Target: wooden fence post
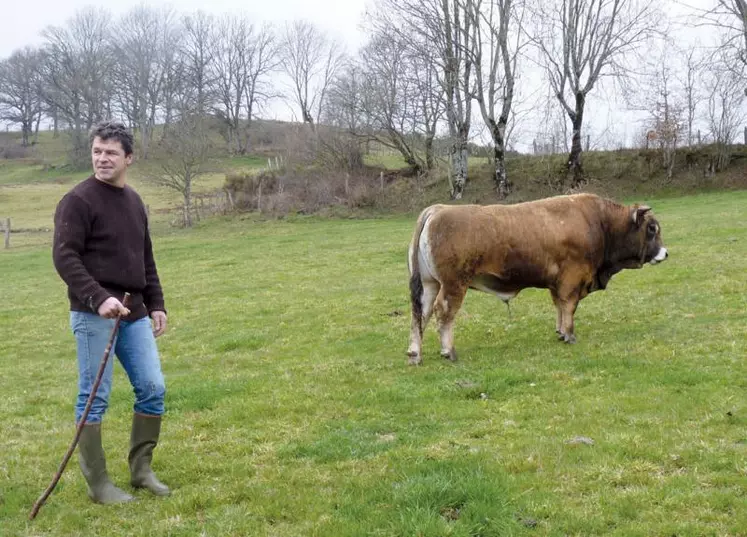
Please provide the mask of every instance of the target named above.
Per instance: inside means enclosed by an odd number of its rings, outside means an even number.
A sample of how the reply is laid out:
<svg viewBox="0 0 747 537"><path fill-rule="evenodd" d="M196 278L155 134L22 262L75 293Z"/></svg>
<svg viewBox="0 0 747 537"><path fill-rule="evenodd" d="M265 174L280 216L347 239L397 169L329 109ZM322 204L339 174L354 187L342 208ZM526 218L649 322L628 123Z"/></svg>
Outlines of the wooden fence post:
<svg viewBox="0 0 747 537"><path fill-rule="evenodd" d="M11 219L8 217L5 222L4 229L4 235L5 239L4 242L4 246L6 249L10 248L10 243L11 223Z"/></svg>

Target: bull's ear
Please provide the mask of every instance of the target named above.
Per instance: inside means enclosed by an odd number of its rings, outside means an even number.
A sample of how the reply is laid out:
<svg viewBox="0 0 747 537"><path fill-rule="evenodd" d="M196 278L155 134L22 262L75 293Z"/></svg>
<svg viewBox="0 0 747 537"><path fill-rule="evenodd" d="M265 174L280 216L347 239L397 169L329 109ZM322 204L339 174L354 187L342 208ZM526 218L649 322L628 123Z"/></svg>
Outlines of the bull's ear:
<svg viewBox="0 0 747 537"><path fill-rule="evenodd" d="M648 206L644 205L635 205L631 212L632 216L632 220L634 224L639 225L643 220L644 215L652 209Z"/></svg>

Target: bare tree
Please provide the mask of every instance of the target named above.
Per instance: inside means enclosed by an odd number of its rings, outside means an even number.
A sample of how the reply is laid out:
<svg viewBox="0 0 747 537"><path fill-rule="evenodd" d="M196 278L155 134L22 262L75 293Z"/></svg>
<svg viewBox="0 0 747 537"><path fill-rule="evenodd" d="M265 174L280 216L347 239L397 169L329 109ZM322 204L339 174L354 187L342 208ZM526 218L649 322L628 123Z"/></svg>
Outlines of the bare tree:
<svg viewBox="0 0 747 537"><path fill-rule="evenodd" d="M683 68L678 77L683 94L685 105L685 117L687 133L687 146L693 145L693 128L699 104L703 101L702 88L702 72L704 64L702 59L699 55L697 49L691 48L680 52L680 56L683 62Z"/></svg>
<svg viewBox="0 0 747 537"><path fill-rule="evenodd" d="M445 102L444 95L438 83L438 73L436 63L429 57L423 54L423 47L410 52L408 56L409 64L409 75L413 81L415 88L418 105L416 114L417 120L415 125L416 131L422 138L426 170L431 171L435 166L434 143L438 127L443 118L445 111Z"/></svg>
<svg viewBox="0 0 747 537"><path fill-rule="evenodd" d="M38 131L42 113L42 103L40 81L40 52L30 47L15 52L7 59L0 62L0 119L21 126L22 138L22 146L30 146L32 133Z"/></svg>
<svg viewBox="0 0 747 537"><path fill-rule="evenodd" d="M509 43L511 25L521 27L523 15L523 2L519 0L488 0L486 7L481 0L466 0L466 8L475 32L471 50L476 75L475 94L483 119L491 134L494 148L493 160L495 168L494 182L499 198L504 198L510 193L511 184L507 176L505 164L506 134L513 103L517 62L522 45L519 40L523 37L520 30L513 31L517 39L516 43Z"/></svg>
<svg viewBox="0 0 747 537"><path fill-rule="evenodd" d="M721 13L727 15L729 21L726 25L732 30L732 34L726 44L735 46L738 56L743 64L747 67L747 0L718 0L717 8L714 10L717 14Z"/></svg>
<svg viewBox="0 0 747 537"><path fill-rule="evenodd" d="M471 125L471 98L474 83L472 51L472 43L475 38L475 29L470 14L462 0L379 0L378 10L373 17L375 24L388 26L402 39L418 50L421 57L430 60L436 68L436 77L444 97L446 118L449 131L451 170L451 199L462 199L468 173L468 147Z"/></svg>
<svg viewBox="0 0 747 537"><path fill-rule="evenodd" d="M364 92L366 75L365 70L365 62L350 62L336 77L330 86L326 105L323 112L323 120L331 126L348 131L352 135L365 139L370 129L370 119L366 111L365 101L367 97Z"/></svg>
<svg viewBox="0 0 747 537"><path fill-rule="evenodd" d="M257 108L270 96L267 85L267 76L278 66L276 40L269 26L256 27L245 17L226 16L219 24L219 42L213 67L217 98L219 105L216 111L223 119L227 127L227 142L241 155L247 151L249 143L249 130L253 116ZM247 119L242 127L242 118Z"/></svg>
<svg viewBox="0 0 747 537"><path fill-rule="evenodd" d="M210 171L215 148L211 138L206 116L197 113L191 110L179 111L179 119L172 124L167 135L154 147L157 158L147 167L149 179L155 184L175 190L183 196L183 224L189 228L192 224L192 201L194 182Z"/></svg>
<svg viewBox="0 0 747 537"><path fill-rule="evenodd" d="M731 156L731 144L733 144L746 117L744 108L745 94L743 87L743 78L733 71L727 58L723 58L722 63L713 65L709 71L706 81L708 96L708 102L707 119L709 127L709 135L715 145L716 152L715 161L712 166L712 173L724 169L729 163Z"/></svg>
<svg viewBox="0 0 747 537"><path fill-rule="evenodd" d="M652 118L651 124L652 128L649 132L654 134L662 157L662 165L667 173L667 179L671 181L674 167L677 144L680 138L682 127L683 106L678 102L673 82L674 77L671 68L666 62L662 61L652 82L656 92L655 97L649 110Z"/></svg>
<svg viewBox="0 0 747 537"><path fill-rule="evenodd" d="M330 39L314 25L302 20L297 20L290 24L286 24L281 43L282 69L288 77L292 86L293 96L300 109L302 122L313 126L320 119L328 90L337 73L345 63L346 58L340 43Z"/></svg>
<svg viewBox="0 0 747 537"><path fill-rule="evenodd" d="M361 103L361 109L371 126L371 133L377 142L400 153L407 165L417 174L426 170L428 166L424 153L418 145L417 128L420 94L418 87L409 72L411 64L408 60L411 56L408 52L406 43L394 35L379 32L360 53L363 69L365 96Z"/></svg>
<svg viewBox="0 0 747 537"><path fill-rule="evenodd" d="M453 174L451 198L457 200L462 198L468 175L468 141L470 133L472 108L470 99L473 63L469 54L474 36L474 28L464 6L456 1L440 0L435 9L428 12L424 22L427 29L434 41L442 62L442 84L446 97L446 113L450 137L452 141L451 156Z"/></svg>
<svg viewBox="0 0 747 537"><path fill-rule="evenodd" d="M163 138L167 135L171 124L177 114L176 110L182 105L184 100L179 97L187 93L182 89L187 82L186 75L187 68L185 59L181 53L184 38L177 24L173 27L169 26L164 27L163 45L164 47L161 59L163 63L163 72L164 76L159 107L163 122Z"/></svg>
<svg viewBox="0 0 747 537"><path fill-rule="evenodd" d="M73 161L77 164L88 163L87 131L107 113L107 102L110 96L110 75L112 70L113 60L108 37L110 16L107 12L89 7L78 12L70 19L65 27L52 26L42 31L46 40L42 70L44 81L44 100L57 110L61 119L69 126L72 139Z"/></svg>
<svg viewBox="0 0 747 537"><path fill-rule="evenodd" d="M538 3L536 10L538 34L531 37L539 50L553 90L572 123L572 145L566 168L573 173L573 187L583 180L582 158L582 128L587 96L604 75L624 76L628 70L622 62L624 57L629 57L636 47L648 38L656 27L658 17L653 3L642 0L562 0L551 3Z"/></svg>
<svg viewBox="0 0 747 537"><path fill-rule="evenodd" d="M541 155L561 153L570 151L567 120L567 114L558 100L554 95L551 85L544 85L544 91L536 101L536 110L534 115L538 128L534 134L533 145L533 153Z"/></svg>
<svg viewBox="0 0 747 537"><path fill-rule="evenodd" d="M187 108L193 110L200 115L206 113L214 101L214 71L213 67L218 46L217 28L215 18L211 15L201 11L182 17L183 33L180 54L183 65L183 74L186 84L180 84L180 91L181 103L177 106L183 109Z"/></svg>
<svg viewBox="0 0 747 537"><path fill-rule="evenodd" d="M336 169L343 169L349 172L360 170L363 166L363 146L373 139L371 119L366 102L370 96L366 88L365 62L351 62L344 67L330 85L325 107L321 118L327 127L322 129L317 123L316 136L320 149L316 158ZM346 178L345 189L348 193L348 183Z"/></svg>
<svg viewBox="0 0 747 537"><path fill-rule="evenodd" d="M679 81L676 75L680 69L675 60L674 39L664 38L649 46L647 56L639 69L642 71L636 81L638 89L628 96L632 108L646 113L648 117L645 123L646 128L645 143L646 148L658 147L661 157L661 165L667 172L667 178L671 180L674 166L677 146L681 139L684 128L685 105L687 93L686 89L680 86ZM685 71L686 78L693 75Z"/></svg>
<svg viewBox="0 0 747 537"><path fill-rule="evenodd" d="M158 11L144 6L132 8L123 18L120 25L122 31L112 35L112 48L117 58L113 72L117 82L114 86L114 91L118 94L119 106L132 125L140 134L141 152L142 158L147 158L151 138L156 123L157 113L163 97L163 92L166 81L168 64L166 58L173 41L170 34L174 31L175 16L171 10Z"/></svg>

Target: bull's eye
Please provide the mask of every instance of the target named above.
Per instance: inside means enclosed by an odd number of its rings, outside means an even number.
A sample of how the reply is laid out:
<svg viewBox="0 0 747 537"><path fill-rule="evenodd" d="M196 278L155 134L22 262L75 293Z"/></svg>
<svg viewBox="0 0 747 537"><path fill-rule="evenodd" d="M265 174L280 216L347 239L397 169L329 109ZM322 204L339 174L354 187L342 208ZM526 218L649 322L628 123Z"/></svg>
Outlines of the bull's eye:
<svg viewBox="0 0 747 537"><path fill-rule="evenodd" d="M647 234L650 238L651 237L655 236L657 231L657 227L656 223L652 222L650 222L647 227Z"/></svg>

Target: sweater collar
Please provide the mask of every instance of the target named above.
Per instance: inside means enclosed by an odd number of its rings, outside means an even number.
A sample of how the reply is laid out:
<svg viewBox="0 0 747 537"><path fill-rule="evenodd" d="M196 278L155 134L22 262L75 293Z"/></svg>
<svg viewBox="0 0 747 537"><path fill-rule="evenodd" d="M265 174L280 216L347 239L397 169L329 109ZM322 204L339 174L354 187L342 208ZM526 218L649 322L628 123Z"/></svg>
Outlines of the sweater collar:
<svg viewBox="0 0 747 537"><path fill-rule="evenodd" d="M123 194L127 185L120 187L115 186L100 180L96 178L95 174L92 174L88 180L96 184L100 187L117 194Z"/></svg>

